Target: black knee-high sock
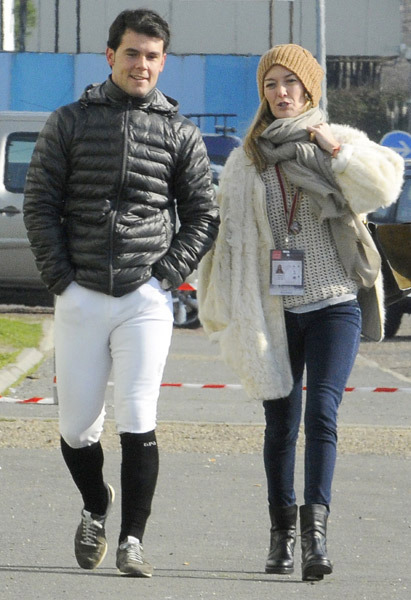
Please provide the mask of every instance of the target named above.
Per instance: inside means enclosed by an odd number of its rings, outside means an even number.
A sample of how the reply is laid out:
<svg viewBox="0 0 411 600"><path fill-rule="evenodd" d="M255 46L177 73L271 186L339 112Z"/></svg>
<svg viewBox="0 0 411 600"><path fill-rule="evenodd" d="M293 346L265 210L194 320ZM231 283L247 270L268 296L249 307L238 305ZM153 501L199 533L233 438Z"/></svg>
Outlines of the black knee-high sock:
<svg viewBox="0 0 411 600"><path fill-rule="evenodd" d="M103 515L106 513L108 500L107 493L107 489L104 484L103 473L103 466L104 460L103 451L100 442L95 443L90 446L82 448L71 448L61 436L60 440L63 457L75 483L79 490L82 496L84 504L84 509L98 515Z"/></svg>
<svg viewBox="0 0 411 600"><path fill-rule="evenodd" d="M143 434L125 433L120 435L122 450L121 481L122 493L122 516L119 542L123 541L125 537L130 535L142 540L146 524L151 511L151 506L157 481L159 466L159 458L155 430Z"/></svg>

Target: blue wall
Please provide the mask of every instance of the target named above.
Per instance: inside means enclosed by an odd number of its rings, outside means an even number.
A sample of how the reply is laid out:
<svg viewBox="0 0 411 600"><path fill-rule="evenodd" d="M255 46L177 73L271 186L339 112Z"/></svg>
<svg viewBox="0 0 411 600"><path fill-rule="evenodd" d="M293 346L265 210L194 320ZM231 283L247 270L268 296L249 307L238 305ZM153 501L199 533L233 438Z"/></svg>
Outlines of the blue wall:
<svg viewBox="0 0 411 600"><path fill-rule="evenodd" d="M73 93L73 78L74 74L73 63L73 56L69 55L45 54L28 54L20 53L13 56L12 64L10 109L20 111L38 111L49 110L72 101Z"/></svg>
<svg viewBox="0 0 411 600"><path fill-rule="evenodd" d="M258 98L255 75L259 56L193 55L184 56L168 55L165 68L159 79L159 88L166 94L178 99L182 114L195 113L237 113L237 118L228 120L228 124L237 128L238 135L243 136L258 106ZM104 54L82 54L14 53L0 52L0 75L2 83L2 92L0 96L0 110L37 111L48 111L76 100L88 84L105 80L110 71ZM212 132L212 120L204 122L204 131Z"/></svg>
<svg viewBox="0 0 411 600"><path fill-rule="evenodd" d="M258 97L256 81L256 73L259 57L231 56L227 55L223 56L212 55L207 57L205 69L205 104L208 112L231 113L237 113L238 120L236 125L240 136L243 136L249 125L258 106Z"/></svg>
<svg viewBox="0 0 411 600"><path fill-rule="evenodd" d="M0 76L2 84L0 96L0 110L6 110L10 109L10 95L11 75L12 71L11 67L12 59L12 55L0 53Z"/></svg>

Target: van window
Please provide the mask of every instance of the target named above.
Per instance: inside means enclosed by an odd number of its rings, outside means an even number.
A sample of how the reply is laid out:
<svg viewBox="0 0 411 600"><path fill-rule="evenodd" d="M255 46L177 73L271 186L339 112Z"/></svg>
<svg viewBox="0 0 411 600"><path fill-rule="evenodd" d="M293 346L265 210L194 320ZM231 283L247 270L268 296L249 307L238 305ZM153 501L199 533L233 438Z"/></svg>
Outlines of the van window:
<svg viewBox="0 0 411 600"><path fill-rule="evenodd" d="M5 178L4 184L6 189L11 192L20 193L24 192L25 179L38 134L37 132L16 132L9 135L7 140L6 147Z"/></svg>

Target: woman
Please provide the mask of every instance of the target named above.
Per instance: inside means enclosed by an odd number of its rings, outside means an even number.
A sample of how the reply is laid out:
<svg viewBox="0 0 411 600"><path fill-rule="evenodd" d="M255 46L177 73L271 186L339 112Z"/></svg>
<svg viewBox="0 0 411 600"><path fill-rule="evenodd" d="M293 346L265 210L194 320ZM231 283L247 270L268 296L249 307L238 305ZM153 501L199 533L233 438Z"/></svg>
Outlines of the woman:
<svg viewBox="0 0 411 600"><path fill-rule="evenodd" d="M401 157L392 151L370 141L365 134L348 126L327 124L325 115L319 108L323 71L311 53L294 43L274 47L262 56L256 73L261 103L242 147L234 150L227 161L220 182L221 227L216 244L200 265L199 282L200 319L210 338L219 341L223 358L239 375L247 394L263 401L266 423L264 446L264 461L267 478L271 536L266 572L284 574L293 573L297 514L294 475L296 444L302 412L303 373L306 369L304 505L300 506L302 580L319 580L333 571L326 547L326 528L331 499L331 487L336 457L337 431L337 411L358 350L361 330L370 339L382 340L384 316L379 255L360 215L395 202L401 189L404 165Z"/></svg>

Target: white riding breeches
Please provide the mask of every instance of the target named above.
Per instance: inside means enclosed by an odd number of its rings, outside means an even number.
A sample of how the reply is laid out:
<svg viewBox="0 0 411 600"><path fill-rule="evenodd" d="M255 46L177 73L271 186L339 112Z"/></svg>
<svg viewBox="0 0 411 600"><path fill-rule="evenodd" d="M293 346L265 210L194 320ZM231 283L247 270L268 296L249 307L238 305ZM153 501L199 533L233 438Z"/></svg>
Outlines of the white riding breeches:
<svg viewBox="0 0 411 600"><path fill-rule="evenodd" d="M118 433L145 433L156 428L157 404L163 372L170 345L173 325L172 293L163 291L157 279L152 278L130 294L115 298L83 287L73 281L57 299L55 310L55 353L60 432L67 444L74 448L84 447L99 441L102 432L105 414L105 395L110 372L114 382L114 407L116 424Z"/></svg>

